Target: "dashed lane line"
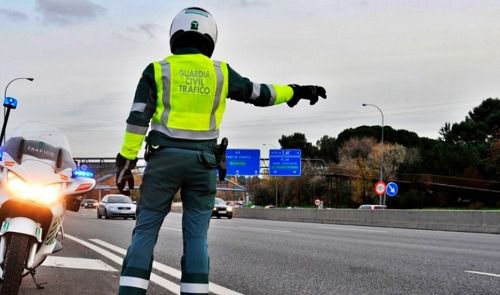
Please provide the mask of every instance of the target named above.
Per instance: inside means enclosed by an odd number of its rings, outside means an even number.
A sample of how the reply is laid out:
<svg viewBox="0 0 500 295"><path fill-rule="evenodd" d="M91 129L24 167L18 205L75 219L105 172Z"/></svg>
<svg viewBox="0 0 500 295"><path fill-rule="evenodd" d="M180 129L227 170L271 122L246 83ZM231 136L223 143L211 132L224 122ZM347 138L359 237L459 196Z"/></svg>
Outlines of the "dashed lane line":
<svg viewBox="0 0 500 295"><path fill-rule="evenodd" d="M378 233L386 233L389 231L385 230L378 230L364 229L350 228L346 227L328 226L329 227L325 226L319 228L324 229L334 230L351 231L359 232Z"/></svg>
<svg viewBox="0 0 500 295"><path fill-rule="evenodd" d="M483 272L474 271L466 270L463 272L469 273L483 275L489 276L496 277L500 278L500 274L496 274Z"/></svg>
<svg viewBox="0 0 500 295"><path fill-rule="evenodd" d="M240 229L256 231L267 231L276 232L291 233L291 231L285 230L279 230L273 229L261 228L245 227L237 227Z"/></svg>
<svg viewBox="0 0 500 295"><path fill-rule="evenodd" d="M78 243L94 251L116 263L122 266L123 258L116 255L106 250L96 246L90 243L75 237L69 234L65 233L65 237ZM176 284L157 275L151 272L150 282L151 281L166 289L175 294L180 294L180 287Z"/></svg>
<svg viewBox="0 0 500 295"><path fill-rule="evenodd" d="M154 261L153 264L153 268L157 270L165 273L180 280L181 276L181 271L167 265ZM211 282L209 284L209 291L216 294L221 295L244 295L237 292ZM126 249L124 249L99 239L89 239L93 242L118 253L124 255L126 254Z"/></svg>

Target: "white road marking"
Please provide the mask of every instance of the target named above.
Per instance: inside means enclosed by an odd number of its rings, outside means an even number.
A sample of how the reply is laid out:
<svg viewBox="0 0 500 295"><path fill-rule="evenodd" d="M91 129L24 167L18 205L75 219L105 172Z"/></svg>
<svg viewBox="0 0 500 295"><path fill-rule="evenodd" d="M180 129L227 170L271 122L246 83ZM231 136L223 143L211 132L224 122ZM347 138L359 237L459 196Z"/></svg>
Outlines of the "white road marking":
<svg viewBox="0 0 500 295"><path fill-rule="evenodd" d="M165 273L180 280L181 276L181 271L167 265L154 261L153 264L153 268L157 270ZM243 295L243 294L229 289L214 283L209 283L209 288L210 292L221 295ZM107 248L120 254L125 255L127 250L104 241L97 239L89 239L93 242Z"/></svg>
<svg viewBox="0 0 500 295"><path fill-rule="evenodd" d="M466 270L463 272L469 273L483 275L489 276L496 277L500 278L500 274L496 274L490 273L481 272L473 271Z"/></svg>
<svg viewBox="0 0 500 295"><path fill-rule="evenodd" d="M179 279L181 278L181 271L178 270L172 267L162 264L158 262L154 261L153 264L153 268L154 268L172 276ZM91 239L89 240L93 242L109 249L123 255L126 255L126 249L124 249L114 245L98 239Z"/></svg>
<svg viewBox="0 0 500 295"><path fill-rule="evenodd" d="M174 228L166 227L161 227L161 229L163 229L175 231L182 232L182 231L183 230Z"/></svg>
<svg viewBox="0 0 500 295"><path fill-rule="evenodd" d="M289 233L292 231L283 230L279 230L263 228L259 228L245 227L239 227L237 228L243 229L257 231L267 231L280 232Z"/></svg>
<svg viewBox="0 0 500 295"><path fill-rule="evenodd" d="M90 259L71 257L52 256L48 256L42 265L42 266L61 267L65 268L82 269L96 270L107 271L118 271L112 267L100 260L96 259Z"/></svg>
<svg viewBox="0 0 500 295"><path fill-rule="evenodd" d="M366 232L379 233L387 233L387 231L385 230L377 230L365 229L361 229L342 227L338 227L332 226L330 227L321 227L321 229L341 230L348 231Z"/></svg>
<svg viewBox="0 0 500 295"><path fill-rule="evenodd" d="M65 237L78 243L96 252L118 264L122 266L123 258L120 257L108 251L85 241L72 236L69 234L65 233ZM150 281L151 281L168 290L176 294L180 294L180 286L153 273L151 273Z"/></svg>

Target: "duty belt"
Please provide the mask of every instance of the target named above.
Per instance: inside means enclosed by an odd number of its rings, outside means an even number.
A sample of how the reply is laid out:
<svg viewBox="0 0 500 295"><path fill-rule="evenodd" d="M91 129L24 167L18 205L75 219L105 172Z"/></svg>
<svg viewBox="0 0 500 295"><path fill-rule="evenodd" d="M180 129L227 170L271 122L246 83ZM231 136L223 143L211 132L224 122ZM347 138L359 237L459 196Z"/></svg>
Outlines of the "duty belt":
<svg viewBox="0 0 500 295"><path fill-rule="evenodd" d="M146 144L146 148L144 158L147 162L154 153L164 148L176 148L193 150L197 150L206 152L210 152L215 154L216 158L219 180L222 181L224 180L227 172L226 165L226 151L228 144L228 138L223 138L220 144L216 145L214 141L193 141L183 140L169 139L164 141L162 145Z"/></svg>

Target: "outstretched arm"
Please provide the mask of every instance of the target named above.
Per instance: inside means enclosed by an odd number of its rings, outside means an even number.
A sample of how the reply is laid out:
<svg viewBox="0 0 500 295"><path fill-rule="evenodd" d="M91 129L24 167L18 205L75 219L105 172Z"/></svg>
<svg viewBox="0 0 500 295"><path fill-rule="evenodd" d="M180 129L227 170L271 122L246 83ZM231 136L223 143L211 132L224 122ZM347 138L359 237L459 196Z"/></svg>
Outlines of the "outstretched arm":
<svg viewBox="0 0 500 295"><path fill-rule="evenodd" d="M228 65L229 83L228 97L231 99L264 107L280 104L285 102L291 107L295 106L301 98L309 100L311 105L315 104L318 100L319 97L326 98L326 92L324 88L319 86L300 86L295 84L289 85L268 84L252 82L247 78L240 75Z"/></svg>
<svg viewBox="0 0 500 295"><path fill-rule="evenodd" d="M252 82L247 78L240 75L228 65L228 78L229 82L228 97L234 100L240 101L262 107L280 104L289 101L293 96L293 91L291 87L287 85L268 84Z"/></svg>

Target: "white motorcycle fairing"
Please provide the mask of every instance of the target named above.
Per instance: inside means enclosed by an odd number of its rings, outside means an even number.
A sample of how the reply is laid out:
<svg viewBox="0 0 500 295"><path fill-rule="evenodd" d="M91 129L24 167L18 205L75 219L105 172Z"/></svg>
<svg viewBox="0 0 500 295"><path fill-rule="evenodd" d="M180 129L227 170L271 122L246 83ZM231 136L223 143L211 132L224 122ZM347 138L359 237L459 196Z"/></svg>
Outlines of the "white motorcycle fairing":
<svg viewBox="0 0 500 295"><path fill-rule="evenodd" d="M95 180L91 178L73 178L72 174L75 164L69 150L69 146L62 132L49 125L38 124L25 126L19 135L14 135L2 146L0 164L0 223L0 278L3 278L0 293L16 294L20 284L22 276L30 274L34 277L35 269L44 261L46 257L54 252L57 236L62 230L63 217L66 207L74 209L75 198L81 198L81 194L91 190L95 185ZM17 245L23 249L15 249L10 244ZM37 287L42 288L36 281Z"/></svg>
<svg viewBox="0 0 500 295"><path fill-rule="evenodd" d="M32 219L24 217L15 217L11 218L6 218L2 223L0 230L0 237L9 232L14 232L32 236L40 243L42 242L42 229L39 223L33 221ZM2 262L0 257L0 263Z"/></svg>

